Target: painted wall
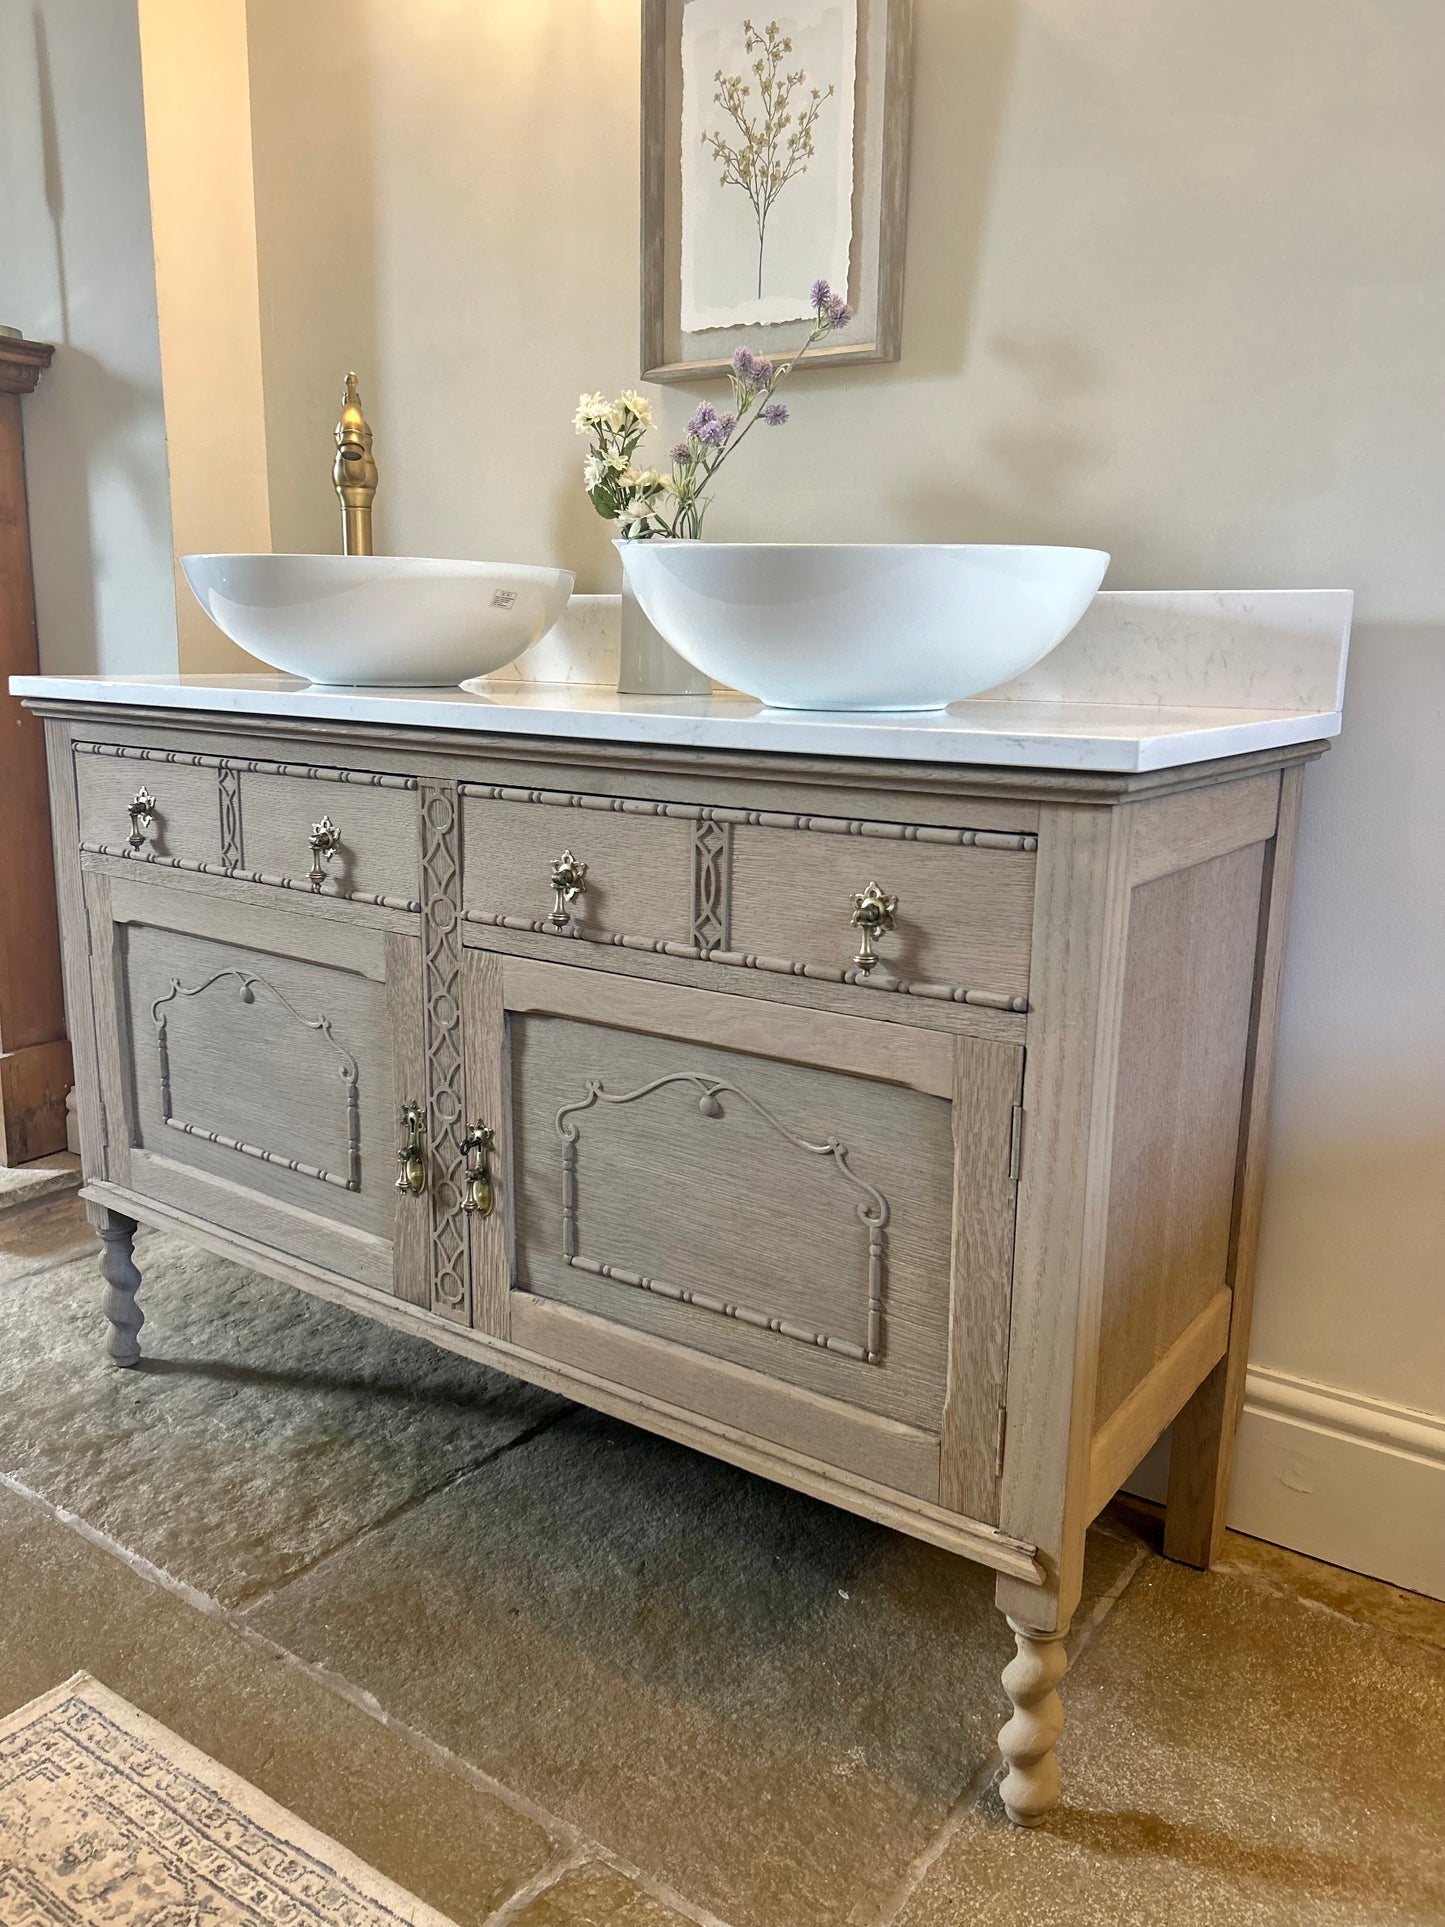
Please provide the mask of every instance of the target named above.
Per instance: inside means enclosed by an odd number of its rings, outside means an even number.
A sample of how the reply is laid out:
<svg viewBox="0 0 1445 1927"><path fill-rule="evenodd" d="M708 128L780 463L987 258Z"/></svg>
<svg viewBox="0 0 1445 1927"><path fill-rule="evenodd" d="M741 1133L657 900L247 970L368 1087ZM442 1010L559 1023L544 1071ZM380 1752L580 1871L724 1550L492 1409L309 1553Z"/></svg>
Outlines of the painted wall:
<svg viewBox="0 0 1445 1927"><path fill-rule="evenodd" d="M1351 0L1187 0L1148 9L1113 0L920 0L903 362L799 379L790 427L744 454L708 525L714 536L1062 540L1110 547L1113 586L1355 586L1359 605L1345 740L1310 776L1253 1349L1259 1365L1241 1449L1236 1518L1254 1530L1445 1593L1445 861L1437 777L1445 704L1445 16L1433 0L1362 10ZM582 502L569 417L577 392L636 379L637 9L634 0L553 0L527 8L249 0L267 439L277 546L334 545L328 442L342 370L358 366L377 433L379 547L569 563L585 590L616 586L607 533ZM698 391L662 393L664 423L677 427Z"/></svg>
<svg viewBox="0 0 1445 1927"><path fill-rule="evenodd" d="M176 552L267 552L272 549L263 411L245 0L139 0L139 19L163 395L170 460L172 525ZM244 673L265 667L216 629L197 602L177 567L175 587L180 668L195 673Z"/></svg>
<svg viewBox="0 0 1445 1927"><path fill-rule="evenodd" d="M46 670L174 670L177 659L168 488L135 5L122 0L0 0L0 321L58 345L55 361L24 408L39 640Z"/></svg>
<svg viewBox="0 0 1445 1927"><path fill-rule="evenodd" d="M1248 1528L1445 1594L1445 867L1437 771L1445 705L1445 146L1445 16L1434 0L1363 10L1352 0L920 0L904 361L799 378L789 428L748 448L708 524L714 536L1062 540L1110 547L1114 587L1353 585L1359 607L1345 739L1309 778L1247 1416L1234 1514ZM272 539L279 550L338 547L330 443L343 371L359 369L380 461L379 548L568 563L586 590L616 586L608 533L583 501L570 415L579 391L637 379L637 0L532 0L528 7L372 0L247 0L261 378L245 405L264 437ZM92 38L64 91L64 139L33 129L40 166L18 234L42 273L55 193L43 157L60 153L66 244L98 238L81 207L124 209L103 316L86 300L84 341L107 343L150 270L134 200L133 40L99 58ZM115 644L136 667L155 635L156 568L134 586ZM77 109L130 129L101 160ZM703 389L660 394L666 444ZM105 16L100 0L48 1L41 18ZM108 546L97 598L135 561ZM3 83L33 121L33 77ZM154 360L143 393L154 428Z"/></svg>

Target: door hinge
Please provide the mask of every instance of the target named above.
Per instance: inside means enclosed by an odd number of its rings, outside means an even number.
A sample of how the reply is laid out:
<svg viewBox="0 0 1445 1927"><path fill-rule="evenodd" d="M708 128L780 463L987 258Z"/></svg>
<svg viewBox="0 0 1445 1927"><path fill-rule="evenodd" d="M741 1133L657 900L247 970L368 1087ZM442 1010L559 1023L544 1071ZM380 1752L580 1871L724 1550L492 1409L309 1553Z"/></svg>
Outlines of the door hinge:
<svg viewBox="0 0 1445 1927"><path fill-rule="evenodd" d="M996 1477L1002 1478L1004 1465L1006 1430L1006 1407L1002 1406L998 1407L996 1445Z"/></svg>
<svg viewBox="0 0 1445 1927"><path fill-rule="evenodd" d="M1009 1161L1009 1181L1017 1184L1021 1174L1022 1141L1024 1118L1024 1110L1021 1104L1015 1103L1011 1109L1011 1127Z"/></svg>

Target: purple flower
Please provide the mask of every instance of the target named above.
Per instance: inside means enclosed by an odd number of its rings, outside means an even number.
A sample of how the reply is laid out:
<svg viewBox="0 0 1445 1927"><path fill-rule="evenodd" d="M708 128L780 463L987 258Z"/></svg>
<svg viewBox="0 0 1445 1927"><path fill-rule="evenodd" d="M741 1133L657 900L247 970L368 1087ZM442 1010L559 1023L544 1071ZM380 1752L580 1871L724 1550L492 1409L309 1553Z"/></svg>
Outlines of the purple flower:
<svg viewBox="0 0 1445 1927"><path fill-rule="evenodd" d="M768 359L755 357L743 346L734 351L731 363L735 378L745 390L759 391L767 387L773 377L773 363Z"/></svg>
<svg viewBox="0 0 1445 1927"><path fill-rule="evenodd" d="M689 462L693 453L689 443L684 441L674 445L670 452L671 460L676 464L685 464Z"/></svg>
<svg viewBox="0 0 1445 1927"><path fill-rule="evenodd" d="M788 419L788 408L783 404L777 401L766 404L760 411L761 420L769 426L780 426L786 423Z"/></svg>
<svg viewBox="0 0 1445 1927"><path fill-rule="evenodd" d="M853 311L841 297L833 296L826 305L826 314L833 330L837 330L846 326L853 319Z"/></svg>
<svg viewBox="0 0 1445 1927"><path fill-rule="evenodd" d="M820 278L813 283L810 292L810 301L815 311L820 311L828 307L834 299L828 280Z"/></svg>
<svg viewBox="0 0 1445 1927"><path fill-rule="evenodd" d="M711 403L705 401L700 404L687 424L686 431L689 435L703 439L703 429L716 420L716 411Z"/></svg>
<svg viewBox="0 0 1445 1927"><path fill-rule="evenodd" d="M705 447L719 449L725 445L735 425L735 418L730 415L719 416L712 414L710 419L700 425L695 431L697 438Z"/></svg>

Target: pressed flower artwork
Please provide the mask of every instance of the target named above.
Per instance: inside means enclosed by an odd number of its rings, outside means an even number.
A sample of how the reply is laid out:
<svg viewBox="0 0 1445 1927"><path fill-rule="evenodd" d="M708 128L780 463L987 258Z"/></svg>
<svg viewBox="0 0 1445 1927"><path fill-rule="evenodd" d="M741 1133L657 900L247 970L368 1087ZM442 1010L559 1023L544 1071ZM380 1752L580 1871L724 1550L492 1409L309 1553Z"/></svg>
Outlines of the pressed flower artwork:
<svg viewBox="0 0 1445 1927"><path fill-rule="evenodd" d="M681 382L733 374L736 349L780 367L796 358L799 339L815 319L812 285L821 277L851 309L852 326L813 345L805 366L898 359L901 339L913 0L642 0L642 125L641 374L644 381Z"/></svg>
<svg viewBox="0 0 1445 1927"><path fill-rule="evenodd" d="M853 113L858 0L792 0L775 12L753 14L735 0L686 0L681 23L682 93L681 324L688 331L805 321L810 315L809 287L821 270L834 287L849 287L854 182Z"/></svg>

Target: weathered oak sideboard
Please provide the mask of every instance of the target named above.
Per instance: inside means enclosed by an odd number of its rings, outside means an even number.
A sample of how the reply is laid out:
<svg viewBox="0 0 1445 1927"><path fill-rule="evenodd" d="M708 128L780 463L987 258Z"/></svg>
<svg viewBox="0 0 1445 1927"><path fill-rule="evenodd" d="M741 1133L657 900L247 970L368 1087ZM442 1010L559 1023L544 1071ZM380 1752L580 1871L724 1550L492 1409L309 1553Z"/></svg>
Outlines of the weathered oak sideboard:
<svg viewBox="0 0 1445 1927"><path fill-rule="evenodd" d="M935 718L910 755L832 754L719 746L695 719L677 744L665 717L607 715L604 741L574 695L548 716L481 697L394 694L374 704L291 685L146 686L37 679L20 686L45 717L87 1203L101 1238L112 1358L138 1359L136 1220L992 1567L1018 1652L1005 1670L1004 1803L1016 1822L1035 1823L1057 1799L1063 1641L1079 1594L1085 1529L1165 1426L1175 1420L1166 1549L1202 1566L1218 1548L1242 1389L1285 919L1305 764L1323 748L1294 721L1271 747L1211 757L1227 732L1187 736L1189 761L1149 771L989 765Z"/></svg>

